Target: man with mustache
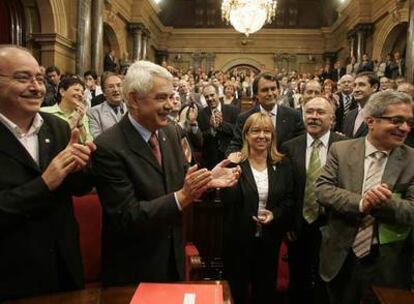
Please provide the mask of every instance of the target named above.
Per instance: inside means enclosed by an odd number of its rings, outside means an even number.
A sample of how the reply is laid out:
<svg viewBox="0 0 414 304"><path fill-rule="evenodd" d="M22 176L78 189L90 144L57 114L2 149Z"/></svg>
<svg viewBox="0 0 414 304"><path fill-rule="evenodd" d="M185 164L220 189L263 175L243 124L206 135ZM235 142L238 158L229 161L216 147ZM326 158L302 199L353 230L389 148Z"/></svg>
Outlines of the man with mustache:
<svg viewBox="0 0 414 304"><path fill-rule="evenodd" d="M360 303L379 303L372 291L372 286L379 286L391 288L409 289L411 284L412 264L412 248L411 227L414 220L414 150L403 144L413 124L412 98L406 94L387 90L372 95L364 108L364 116L369 134L365 137L334 143L329 152L325 166L315 184L315 194L318 201L322 206L329 209L329 217L325 226L321 227L322 238L320 254L320 276L327 283L330 302L347 304Z"/></svg>
<svg viewBox="0 0 414 304"><path fill-rule="evenodd" d="M144 281L156 281L161 282L182 280L184 269L184 249L181 218L182 210L190 205L208 189L232 186L236 183L239 175L239 168L226 169L223 162L211 171L204 169L198 169L196 164L187 170L181 145L181 138L175 126L169 123L169 116L173 104L174 92L172 83L173 77L165 68L147 61L138 61L130 66L124 80L123 91L127 101L128 112L119 123L100 135L95 141L98 147L93 159L93 170L96 176L97 189L103 208L102 263L103 284L107 286L116 285L137 284Z"/></svg>
<svg viewBox="0 0 414 304"><path fill-rule="evenodd" d="M296 191L297 195L295 199L296 203L294 218L291 228L287 235L288 240L290 279L289 291L290 303L326 303L326 294L325 285L318 276L319 252L321 237L319 229L326 221L324 210L319 207L313 194L313 184L326 160L327 153L332 143L346 138L330 131L334 118L334 110L332 105L325 97L316 97L304 103L304 118L306 134L297 137L286 142L282 146L282 152L288 156L292 163Z"/></svg>
<svg viewBox="0 0 414 304"><path fill-rule="evenodd" d="M78 227L73 214L72 195L80 195L90 189L89 178L83 171L95 146L92 142L85 145L78 144L80 134L76 127L71 133L68 123L50 114L39 112L46 90L44 77L41 73L38 63L28 50L14 46L0 45L0 236L0 272L2 276L0 287L0 303L4 300L38 294L78 289L83 287L83 275L79 244Z"/></svg>
<svg viewBox="0 0 414 304"><path fill-rule="evenodd" d="M127 110L126 106L123 100L122 91L122 79L117 74L110 72L104 72L101 78L101 82L105 101L101 104L92 107L88 112L90 132L95 139L96 137L120 121Z"/></svg>
<svg viewBox="0 0 414 304"><path fill-rule="evenodd" d="M351 138L355 138L359 137L366 136L368 132L367 126L364 120L364 107L370 96L374 93L378 91L380 84L379 80L375 73L371 72L363 72L358 74L355 78L353 88L353 96L355 100L358 104L358 107L354 109L347 114L344 119L343 126L343 132L347 137Z"/></svg>

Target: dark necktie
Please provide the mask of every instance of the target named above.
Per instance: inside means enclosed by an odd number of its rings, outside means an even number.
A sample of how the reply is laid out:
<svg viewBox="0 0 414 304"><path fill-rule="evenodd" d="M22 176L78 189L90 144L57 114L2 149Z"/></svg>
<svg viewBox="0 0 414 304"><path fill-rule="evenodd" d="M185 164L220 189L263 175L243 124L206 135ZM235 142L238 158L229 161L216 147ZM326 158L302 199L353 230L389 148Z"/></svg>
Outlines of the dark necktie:
<svg viewBox="0 0 414 304"><path fill-rule="evenodd" d="M157 161L160 166L162 166L162 157L158 140L156 134L154 133L156 132L152 133L150 138L149 140L149 144L151 148L153 154Z"/></svg>
<svg viewBox="0 0 414 304"><path fill-rule="evenodd" d="M96 94L96 90L92 90L90 91L91 93L92 98L95 98Z"/></svg>

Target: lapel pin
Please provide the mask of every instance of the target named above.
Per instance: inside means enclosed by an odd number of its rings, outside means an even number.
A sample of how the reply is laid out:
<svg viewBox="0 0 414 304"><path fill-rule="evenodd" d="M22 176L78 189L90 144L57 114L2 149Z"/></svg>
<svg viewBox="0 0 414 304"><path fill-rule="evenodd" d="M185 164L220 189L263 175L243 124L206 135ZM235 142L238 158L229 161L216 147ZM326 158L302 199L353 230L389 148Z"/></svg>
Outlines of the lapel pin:
<svg viewBox="0 0 414 304"><path fill-rule="evenodd" d="M46 138L45 141L45 143L50 143L50 139L48 138Z"/></svg>

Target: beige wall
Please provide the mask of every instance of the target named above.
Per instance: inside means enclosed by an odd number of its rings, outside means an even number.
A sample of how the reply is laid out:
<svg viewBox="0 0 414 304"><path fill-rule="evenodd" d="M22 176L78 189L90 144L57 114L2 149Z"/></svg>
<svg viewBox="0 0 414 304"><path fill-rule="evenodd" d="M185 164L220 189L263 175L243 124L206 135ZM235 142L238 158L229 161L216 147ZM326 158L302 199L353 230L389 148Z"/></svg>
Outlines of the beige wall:
<svg viewBox="0 0 414 304"><path fill-rule="evenodd" d="M157 15L159 8L152 0L112 0L105 3L105 10L104 21L115 33L112 43L116 44L118 58L125 52L131 53L132 43L132 38L127 29L128 22L140 22L150 31L151 37L149 41L147 54L150 60L155 60L155 50L167 50L170 54L170 63L174 63L173 59L179 54L186 59L176 63L183 66L192 62L191 53L198 52L215 54L214 67L219 68L225 67L233 62L241 62L244 58L247 62L253 62L265 69L273 69L278 66L286 65L286 61L275 60L275 54L290 56L289 67L302 71L310 71L323 64L323 52L338 52L339 58L345 60L349 52L348 48L347 33L359 23L373 23L375 30L367 41L367 51L375 58L380 58L386 40L393 27L400 23L408 20L407 1L403 2L395 0L348 0L338 9L339 17L333 26L318 30L264 29L247 38L231 29L175 29L163 26ZM76 45L77 1L51 0L36 0L39 8L41 27L41 33L34 33L33 37L41 46L41 57L43 65L55 64L69 72L74 72Z"/></svg>

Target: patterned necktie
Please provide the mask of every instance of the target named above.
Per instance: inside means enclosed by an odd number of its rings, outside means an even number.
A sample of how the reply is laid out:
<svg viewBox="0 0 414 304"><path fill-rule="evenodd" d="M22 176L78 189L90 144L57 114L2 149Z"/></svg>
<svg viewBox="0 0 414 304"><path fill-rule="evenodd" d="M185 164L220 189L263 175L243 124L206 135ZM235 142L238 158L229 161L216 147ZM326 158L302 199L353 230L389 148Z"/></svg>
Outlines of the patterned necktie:
<svg viewBox="0 0 414 304"><path fill-rule="evenodd" d="M156 134L154 133L156 132L152 133L150 138L149 140L149 144L152 150L152 152L157 161L160 166L162 166L162 157L158 140Z"/></svg>
<svg viewBox="0 0 414 304"><path fill-rule="evenodd" d="M347 115L349 113L351 104L350 96L348 95L344 95L344 115Z"/></svg>
<svg viewBox="0 0 414 304"><path fill-rule="evenodd" d="M370 252L371 247L374 234L374 228L375 218L370 215L366 215L362 220L353 244L352 247L356 257L361 258L367 256ZM385 152L377 151L370 155L371 161L369 166L367 172L364 184L363 195L371 188L380 184L382 177L382 169L383 165L387 158Z"/></svg>
<svg viewBox="0 0 414 304"><path fill-rule="evenodd" d="M304 219L310 224L318 218L319 214L319 206L316 200L314 191L313 187L314 183L319 176L321 171L320 150L322 143L319 139L315 139L312 145L312 149L309 162L307 173L306 175L305 192L303 211L302 211Z"/></svg>

